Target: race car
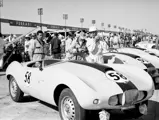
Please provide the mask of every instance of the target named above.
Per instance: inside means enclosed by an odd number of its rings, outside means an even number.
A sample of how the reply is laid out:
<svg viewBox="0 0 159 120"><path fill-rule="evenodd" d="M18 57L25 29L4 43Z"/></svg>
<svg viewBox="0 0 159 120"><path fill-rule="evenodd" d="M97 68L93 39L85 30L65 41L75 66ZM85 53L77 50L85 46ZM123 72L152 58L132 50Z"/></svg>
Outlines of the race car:
<svg viewBox="0 0 159 120"><path fill-rule="evenodd" d="M112 110L118 110L125 113L133 118L137 118L147 113L147 109L148 99L153 95L154 91L154 84L152 79L150 75L145 71L140 68L131 65L117 64L104 64L90 63L82 61L70 60L72 61L66 61L54 59L46 59L44 60L21 63L16 61L12 62L8 67L6 71L6 76L9 81L9 89L10 95L13 101L18 102L23 100L24 93L28 94L47 103L58 106L61 119L64 120L84 120L89 119L90 115L98 116L98 112L100 118L104 117L108 120ZM102 114L106 112L108 114Z"/></svg>
<svg viewBox="0 0 159 120"><path fill-rule="evenodd" d="M154 65L151 64L151 63L137 55L132 54L128 53L118 52L109 52L104 54L103 53L104 62L105 64L109 63L120 64L127 64L136 66L143 69L144 70L148 72L151 76L154 82L155 86L156 90L157 89L159 88L159 73L157 69L156 69Z"/></svg>
<svg viewBox="0 0 159 120"><path fill-rule="evenodd" d="M135 47L147 49L151 49L149 48L153 49L156 48L156 44L152 42L144 41L145 42L140 42L136 44L135 43Z"/></svg>
<svg viewBox="0 0 159 120"><path fill-rule="evenodd" d="M115 50L118 52L127 53L139 56L143 59L149 62L158 69L159 69L159 58L153 55L151 55L148 53L142 50L134 48L120 48Z"/></svg>

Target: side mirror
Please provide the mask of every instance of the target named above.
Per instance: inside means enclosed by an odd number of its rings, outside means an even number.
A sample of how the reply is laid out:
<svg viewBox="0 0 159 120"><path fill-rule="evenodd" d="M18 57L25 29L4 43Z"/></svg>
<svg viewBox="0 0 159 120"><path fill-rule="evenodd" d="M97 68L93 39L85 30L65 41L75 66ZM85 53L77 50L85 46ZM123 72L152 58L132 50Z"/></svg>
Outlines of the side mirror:
<svg viewBox="0 0 159 120"><path fill-rule="evenodd" d="M43 71L43 68L41 64L39 67L40 72L41 71Z"/></svg>

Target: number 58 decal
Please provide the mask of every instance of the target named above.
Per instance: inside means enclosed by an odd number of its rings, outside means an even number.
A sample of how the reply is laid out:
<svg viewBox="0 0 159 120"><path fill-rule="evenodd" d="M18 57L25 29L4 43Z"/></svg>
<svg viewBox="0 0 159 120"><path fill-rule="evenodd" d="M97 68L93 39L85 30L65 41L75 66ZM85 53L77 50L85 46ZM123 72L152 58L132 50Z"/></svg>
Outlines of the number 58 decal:
<svg viewBox="0 0 159 120"><path fill-rule="evenodd" d="M109 79L119 83L127 83L129 81L126 77L121 74L116 72L117 71L110 70L112 71L107 71L106 73L106 77Z"/></svg>
<svg viewBox="0 0 159 120"><path fill-rule="evenodd" d="M27 71L25 75L25 79L24 82L28 84L30 84L30 82L31 72Z"/></svg>

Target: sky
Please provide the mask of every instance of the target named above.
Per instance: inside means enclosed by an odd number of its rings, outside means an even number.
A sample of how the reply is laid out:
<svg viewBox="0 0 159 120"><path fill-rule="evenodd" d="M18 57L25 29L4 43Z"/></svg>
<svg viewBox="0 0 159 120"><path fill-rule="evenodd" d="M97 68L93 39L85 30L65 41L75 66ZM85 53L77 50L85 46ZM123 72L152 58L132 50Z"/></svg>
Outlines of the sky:
<svg viewBox="0 0 159 120"><path fill-rule="evenodd" d="M106 30L109 23L110 24L114 27L114 25L130 29L147 29L147 31L157 34L159 33L159 0L3 0L3 6L1 9L1 18L20 20L36 22L39 22L40 20L37 9L39 8L43 8L43 12L42 21L43 23L59 25L64 25L63 14L68 14L68 19L66 22L67 25L72 26L79 27L81 26L80 22L80 18L84 18L83 28L84 27L88 28L93 25L91 24L92 20L96 20L96 26L99 30L101 27L101 23L103 22L105 26ZM20 34L28 31L29 30L34 29L32 28L16 27L12 27L5 23L2 23L2 33L20 33Z"/></svg>

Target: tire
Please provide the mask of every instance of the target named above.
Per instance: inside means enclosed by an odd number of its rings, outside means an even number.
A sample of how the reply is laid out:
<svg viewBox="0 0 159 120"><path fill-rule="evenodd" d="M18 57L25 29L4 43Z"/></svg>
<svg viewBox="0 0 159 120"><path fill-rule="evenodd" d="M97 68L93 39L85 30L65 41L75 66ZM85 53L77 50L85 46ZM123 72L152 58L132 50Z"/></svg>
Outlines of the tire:
<svg viewBox="0 0 159 120"><path fill-rule="evenodd" d="M140 113L139 110L139 106L140 104L137 104L135 108L131 110L128 110L124 111L124 112L126 116L127 117L131 118L135 118L136 119L141 117L142 116L144 115ZM143 102L142 104L146 104L148 107L148 101Z"/></svg>
<svg viewBox="0 0 159 120"><path fill-rule="evenodd" d="M62 120L68 120L66 119L73 120L86 120L86 110L85 110L82 108L81 107L78 102L75 96L72 91L68 88L65 89L61 92L58 104L59 112L61 119Z"/></svg>
<svg viewBox="0 0 159 120"><path fill-rule="evenodd" d="M20 89L14 77L10 77L9 82L9 92L11 97L13 101L17 102L21 102L23 98L24 94Z"/></svg>

